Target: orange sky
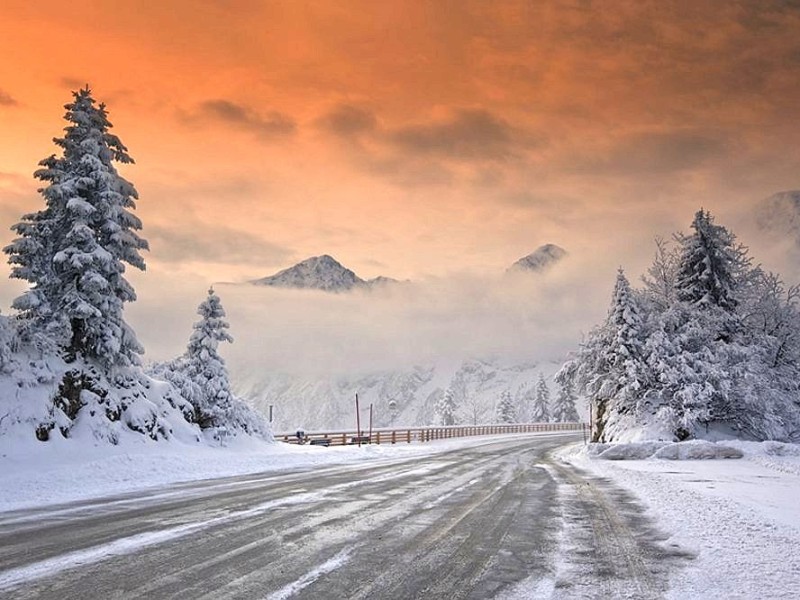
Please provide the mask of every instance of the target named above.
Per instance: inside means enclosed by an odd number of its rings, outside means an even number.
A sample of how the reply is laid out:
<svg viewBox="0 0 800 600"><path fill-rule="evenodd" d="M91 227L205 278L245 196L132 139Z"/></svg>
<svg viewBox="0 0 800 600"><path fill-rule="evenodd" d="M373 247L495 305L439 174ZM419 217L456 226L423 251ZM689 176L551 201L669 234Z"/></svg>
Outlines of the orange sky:
<svg viewBox="0 0 800 600"><path fill-rule="evenodd" d="M497 272L543 243L556 242L576 255L589 255L611 280L619 263L638 273L650 258L652 237L686 227L700 204L746 233L753 205L775 191L800 188L800 4L791 1L711 2L628 1L477 2L189 1L4 1L0 12L0 233L41 203L32 174L37 162L55 150L50 138L61 133L63 108L72 90L89 82L137 164L122 171L140 190L139 214L152 247L148 257L149 280L133 275L138 288L160 285L174 275L202 282L260 277L311 255L330 253L365 278L382 274L406 279L460 272Z"/></svg>

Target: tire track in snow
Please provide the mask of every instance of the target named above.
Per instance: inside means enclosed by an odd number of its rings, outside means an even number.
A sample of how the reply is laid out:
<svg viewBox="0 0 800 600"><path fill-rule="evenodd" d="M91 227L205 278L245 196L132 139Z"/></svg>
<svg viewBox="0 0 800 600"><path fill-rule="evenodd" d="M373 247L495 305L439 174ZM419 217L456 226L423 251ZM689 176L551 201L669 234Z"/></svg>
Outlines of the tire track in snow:
<svg viewBox="0 0 800 600"><path fill-rule="evenodd" d="M340 567L348 561L354 548L349 548L340 552L331 558L307 573L300 578L274 593L267 596L264 600L286 600L301 590L318 580L320 577L333 571Z"/></svg>

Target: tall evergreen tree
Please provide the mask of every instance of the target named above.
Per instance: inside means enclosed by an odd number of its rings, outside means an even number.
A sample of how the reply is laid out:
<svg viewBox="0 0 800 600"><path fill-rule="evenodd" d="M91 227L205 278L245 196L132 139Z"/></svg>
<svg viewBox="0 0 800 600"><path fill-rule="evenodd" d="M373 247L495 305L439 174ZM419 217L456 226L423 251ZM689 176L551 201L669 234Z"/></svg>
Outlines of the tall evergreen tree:
<svg viewBox="0 0 800 600"><path fill-rule="evenodd" d="M550 422L550 392L543 375L540 372L536 387L536 394L532 408L531 419L534 423L546 422Z"/></svg>
<svg viewBox="0 0 800 600"><path fill-rule="evenodd" d="M20 236L4 249L12 266L11 276L27 281L32 286L12 304L20 313L28 335L43 334L65 351L68 361L79 355L110 365L136 365L143 350L133 332L123 319L123 304L136 299L135 292L124 276L126 264L144 270L145 265L139 251L147 249L147 242L138 235L142 223L132 212L137 193L133 185L118 174L113 163L133 163L120 139L109 132L111 127L104 104L97 106L88 87L74 93L74 102L65 105L68 124L63 138L55 138L54 142L63 152L61 157L53 155L43 160L34 176L46 184L40 191L45 201L44 210L24 216L12 229Z"/></svg>
<svg viewBox="0 0 800 600"><path fill-rule="evenodd" d="M504 390L501 394L497 407L497 418L499 423L515 423L517 420L515 407L510 393L508 390Z"/></svg>
<svg viewBox="0 0 800 600"><path fill-rule="evenodd" d="M220 427L226 422L232 406L233 396L231 392L228 373L224 360L217 351L221 342L233 343L233 337L228 333L229 325L225 319L226 314L219 298L211 287L206 298L198 307L197 312L201 318L193 327L194 330L190 338L186 352L182 359L182 369L195 385L199 391L192 400L197 414L196 420L202 428Z"/></svg>
<svg viewBox="0 0 800 600"><path fill-rule="evenodd" d="M437 416L438 424L445 426L451 426L456 424L456 404L454 394L452 388L447 388L439 399L437 403L435 411Z"/></svg>
<svg viewBox="0 0 800 600"><path fill-rule="evenodd" d="M571 381L567 381L559 385L559 389L552 407L552 417L555 422L568 422L572 423L580 421L576 407L576 397L574 391L574 386Z"/></svg>

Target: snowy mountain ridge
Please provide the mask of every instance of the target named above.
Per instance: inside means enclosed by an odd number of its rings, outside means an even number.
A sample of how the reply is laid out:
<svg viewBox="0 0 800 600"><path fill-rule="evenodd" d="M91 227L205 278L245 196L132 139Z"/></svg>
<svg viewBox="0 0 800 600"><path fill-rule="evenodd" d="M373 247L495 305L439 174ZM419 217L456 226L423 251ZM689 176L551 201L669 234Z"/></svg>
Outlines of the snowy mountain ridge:
<svg viewBox="0 0 800 600"><path fill-rule="evenodd" d="M351 428L355 426L354 397L358 392L361 409L367 410L373 404L373 426L378 427L426 425L437 424L436 405L447 389L451 391L455 405L455 424L497 423L497 405L504 393L511 394L518 422L525 422L532 417L532 404L539 375L545 375L554 398L556 386L551 381L561 361L538 363L488 360L465 360L455 364L419 365L411 368L348 376L305 376L264 372L247 369L238 372L232 367L236 392L263 413L267 413L270 405L274 406L275 422L273 426L275 431L302 428L309 430Z"/></svg>

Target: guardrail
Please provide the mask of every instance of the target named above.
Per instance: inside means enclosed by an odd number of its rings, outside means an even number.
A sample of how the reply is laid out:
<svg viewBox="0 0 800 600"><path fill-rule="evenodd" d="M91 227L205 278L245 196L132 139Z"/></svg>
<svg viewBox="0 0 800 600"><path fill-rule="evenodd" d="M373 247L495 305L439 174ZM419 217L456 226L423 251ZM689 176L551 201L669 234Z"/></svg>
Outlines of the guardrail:
<svg viewBox="0 0 800 600"><path fill-rule="evenodd" d="M373 429L371 435L366 431L357 432L353 430L330 432L319 431L309 432L302 432L302 437L298 437L297 433L274 433L275 440L293 444L332 445L350 445L360 443L388 444L422 442L462 437L475 436L554 431L588 431L588 423L530 423L528 424L496 424L492 425L390 428Z"/></svg>

